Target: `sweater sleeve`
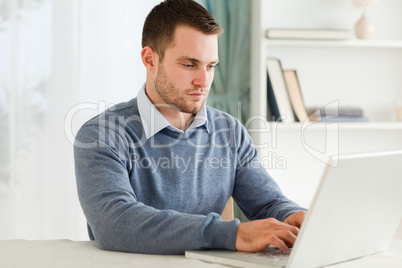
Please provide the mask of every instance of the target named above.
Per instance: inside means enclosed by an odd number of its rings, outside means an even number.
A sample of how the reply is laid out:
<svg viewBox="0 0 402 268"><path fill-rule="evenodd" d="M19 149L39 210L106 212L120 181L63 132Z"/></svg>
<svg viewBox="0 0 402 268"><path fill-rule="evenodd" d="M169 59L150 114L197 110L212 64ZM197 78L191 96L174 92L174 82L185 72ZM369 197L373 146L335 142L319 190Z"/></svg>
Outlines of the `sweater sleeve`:
<svg viewBox="0 0 402 268"><path fill-rule="evenodd" d="M158 210L138 201L135 193L130 184L129 170L130 160L127 142L122 136L112 136L106 133L101 133L96 126L86 125L78 132L74 148L75 167L76 173L78 195L84 213L97 243L100 248L110 250L152 254L183 254L185 250L211 248L223 248L234 250L237 230L239 224L239 220L223 221L218 213L210 213L206 215L196 215L180 213L173 210ZM119 146L111 146L111 142Z"/></svg>
<svg viewBox="0 0 402 268"><path fill-rule="evenodd" d="M282 192L280 188L272 177L268 173L259 160L257 151L252 142L251 138L243 126L238 127L240 133L237 137L237 144L239 144L237 152L237 164L235 184L233 194L234 199L248 219L252 220L268 218L274 218L278 220L283 221L292 214L301 210L306 210L287 198Z"/></svg>

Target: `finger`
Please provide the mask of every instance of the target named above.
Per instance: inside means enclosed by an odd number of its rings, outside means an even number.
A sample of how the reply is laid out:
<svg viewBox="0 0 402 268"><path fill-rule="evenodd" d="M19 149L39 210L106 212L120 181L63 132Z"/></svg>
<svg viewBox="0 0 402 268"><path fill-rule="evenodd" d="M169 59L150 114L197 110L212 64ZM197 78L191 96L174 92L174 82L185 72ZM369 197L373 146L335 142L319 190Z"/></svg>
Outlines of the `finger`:
<svg viewBox="0 0 402 268"><path fill-rule="evenodd" d="M279 232L276 234L278 238L279 238L284 241L287 246L289 247L293 247L294 243L295 243L296 239L297 238L295 234L289 231L281 231L283 232Z"/></svg>
<svg viewBox="0 0 402 268"><path fill-rule="evenodd" d="M275 223L276 225L275 229L278 230L287 230L291 232L295 235L297 236L299 232L299 228L296 227L283 222L279 222L279 221Z"/></svg>
<svg viewBox="0 0 402 268"><path fill-rule="evenodd" d="M299 228L301 227L302 220L300 216L298 216L294 218L292 223L291 224L291 225L296 227Z"/></svg>
<svg viewBox="0 0 402 268"><path fill-rule="evenodd" d="M302 223L304 220L306 213L306 211L300 211L291 215L284 220L285 223L295 226L299 228L300 228Z"/></svg>
<svg viewBox="0 0 402 268"><path fill-rule="evenodd" d="M294 226L290 226L289 231L292 232L296 237L299 233L299 228Z"/></svg>
<svg viewBox="0 0 402 268"><path fill-rule="evenodd" d="M300 228L304 220L306 213L305 211L300 211L296 213L294 218L293 221L292 225L296 226L296 227Z"/></svg>
<svg viewBox="0 0 402 268"><path fill-rule="evenodd" d="M289 252L289 248L283 240L276 236L270 236L268 240L268 243L280 249L281 251L286 253Z"/></svg>
<svg viewBox="0 0 402 268"><path fill-rule="evenodd" d="M282 222L283 226L282 225L283 229L287 230L291 232L295 235L297 236L299 232L299 228L292 225L286 224L287 223L283 223Z"/></svg>

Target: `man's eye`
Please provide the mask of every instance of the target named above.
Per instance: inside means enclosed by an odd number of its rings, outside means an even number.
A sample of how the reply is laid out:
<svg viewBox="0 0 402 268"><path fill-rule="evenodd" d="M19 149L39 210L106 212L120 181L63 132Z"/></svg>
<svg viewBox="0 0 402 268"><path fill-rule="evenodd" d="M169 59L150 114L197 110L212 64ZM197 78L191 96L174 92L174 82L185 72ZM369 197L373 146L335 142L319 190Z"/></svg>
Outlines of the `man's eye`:
<svg viewBox="0 0 402 268"><path fill-rule="evenodd" d="M208 68L209 69L211 70L218 67L217 65L209 65Z"/></svg>
<svg viewBox="0 0 402 268"><path fill-rule="evenodd" d="M194 66L190 64L184 64L182 65L186 68L191 68Z"/></svg>

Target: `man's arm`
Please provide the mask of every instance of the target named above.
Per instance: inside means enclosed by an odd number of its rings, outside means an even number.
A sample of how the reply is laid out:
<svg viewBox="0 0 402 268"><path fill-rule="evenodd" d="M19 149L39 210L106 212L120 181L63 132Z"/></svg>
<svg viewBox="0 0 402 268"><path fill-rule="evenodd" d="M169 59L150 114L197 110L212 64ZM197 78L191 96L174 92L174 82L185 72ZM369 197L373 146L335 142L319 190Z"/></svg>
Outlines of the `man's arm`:
<svg viewBox="0 0 402 268"><path fill-rule="evenodd" d="M235 240L239 220L224 222L217 213L210 213L206 215L193 215L181 213L173 210L159 210L139 202L131 186L128 171L130 157L127 148L121 145L128 144L124 137L108 134L109 130L97 131L97 127L84 127L77 136L78 141L74 148L77 185L80 202L90 227L100 248L111 250L141 253L162 254L183 254L187 249L220 248L235 249ZM95 144L90 148L83 148L85 144ZM116 142L117 146L111 146L110 141Z"/></svg>
<svg viewBox="0 0 402 268"><path fill-rule="evenodd" d="M251 139L245 129L241 127L238 154L238 161L235 184L233 195L235 200L244 213L251 221L247 223L241 223L238 229L236 243L236 249L243 251L258 251L263 249L269 245L273 245L284 251L288 251L288 247L292 247L297 235L305 214L305 210L284 196L276 182L269 175L258 159L257 152L252 143Z"/></svg>
<svg viewBox="0 0 402 268"><path fill-rule="evenodd" d="M255 252L260 251L271 245L275 246L284 252L288 252L289 248L293 246L304 218L306 211L300 211L289 216L283 223L273 218L271 218L243 223L239 224L236 240L236 250L250 252Z"/></svg>

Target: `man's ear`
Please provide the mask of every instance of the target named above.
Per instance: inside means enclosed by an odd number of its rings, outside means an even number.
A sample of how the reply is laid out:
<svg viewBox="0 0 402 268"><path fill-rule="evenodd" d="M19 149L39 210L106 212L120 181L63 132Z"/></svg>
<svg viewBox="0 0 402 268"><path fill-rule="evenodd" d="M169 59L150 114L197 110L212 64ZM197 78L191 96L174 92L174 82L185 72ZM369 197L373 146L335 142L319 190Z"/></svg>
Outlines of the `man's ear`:
<svg viewBox="0 0 402 268"><path fill-rule="evenodd" d="M157 63L159 59L156 53L151 47L147 46L142 49L141 54L142 61L145 66L149 72L155 72L157 69Z"/></svg>

